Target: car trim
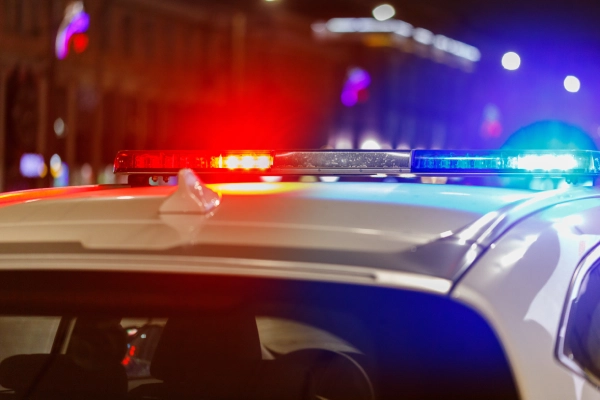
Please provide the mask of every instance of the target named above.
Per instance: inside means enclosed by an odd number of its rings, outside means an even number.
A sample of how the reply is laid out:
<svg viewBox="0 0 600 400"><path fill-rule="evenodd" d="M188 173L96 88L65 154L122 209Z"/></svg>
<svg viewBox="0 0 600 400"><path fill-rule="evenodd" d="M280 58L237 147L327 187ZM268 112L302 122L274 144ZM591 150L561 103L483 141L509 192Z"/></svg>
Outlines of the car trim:
<svg viewBox="0 0 600 400"><path fill-rule="evenodd" d="M145 255L152 257L180 257L202 260L231 260L239 264L249 264L260 269L259 263L271 262L280 265L300 265L303 275L309 270L308 265L314 266L313 270L322 269L317 275L331 272L335 269L340 277L349 271L368 271L371 283L378 278L373 278L375 270L384 284L440 293L449 293L466 273L488 249L498 239L515 224L533 214L556 205L573 201L600 197L600 191L580 187L540 193L528 198L520 200L488 213L456 232L445 232L436 240L396 252L366 251L264 246L234 246L214 244L201 244L181 246L165 249L118 249L119 257L141 257ZM27 254L36 256L42 254L53 257L71 255L79 258L104 255L115 252L114 248L90 249L77 242L20 242L16 243L0 243L1 259ZM425 282L416 283L410 282L416 276L423 277ZM445 288L449 281L451 288ZM293 270L283 268L289 273ZM240 271L243 275L249 272Z"/></svg>
<svg viewBox="0 0 600 400"><path fill-rule="evenodd" d="M223 275L308 280L399 288L443 295L448 293L452 285L450 280L416 273L355 266L331 264L322 264L311 262L281 261L258 259L247 259L216 257L133 254L101 254L95 253L73 254L40 253L36 254L0 254L0 271L19 270L77 270L90 271L94 270L107 271L166 273L186 273Z"/></svg>
<svg viewBox="0 0 600 400"><path fill-rule="evenodd" d="M133 248L121 248L117 249L119 255L143 256L186 257L191 258L195 257L215 259L240 260L268 260L272 262L287 262L319 265L352 267L391 272L400 272L449 280L456 272L454 267L463 255L463 248L444 241L434 241L427 247L428 253L421 255L421 247L414 247L396 252L325 249L294 247L251 246L212 244L199 244L173 247L165 249ZM79 242L19 242L15 243L0 243L0 258L44 254L49 256L74 255L81 257L94 254L115 254L115 248L87 248Z"/></svg>
<svg viewBox="0 0 600 400"><path fill-rule="evenodd" d="M569 322L572 305L579 295L582 283L587 274L594 268L600 267L600 244L595 244L582 258L575 271L571 280L561 315L555 346L555 356L560 363L571 371L584 378L597 389L600 389L600 380L581 368L578 363L565 353L565 342L568 322Z"/></svg>

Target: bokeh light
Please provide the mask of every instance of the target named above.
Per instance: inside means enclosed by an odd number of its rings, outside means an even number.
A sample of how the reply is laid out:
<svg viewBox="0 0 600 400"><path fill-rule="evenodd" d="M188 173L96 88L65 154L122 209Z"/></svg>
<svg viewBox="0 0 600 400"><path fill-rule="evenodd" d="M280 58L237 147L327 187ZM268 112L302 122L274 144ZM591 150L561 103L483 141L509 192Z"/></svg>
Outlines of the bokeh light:
<svg viewBox="0 0 600 400"><path fill-rule="evenodd" d="M568 92L575 93L579 91L581 86L581 84L578 78L574 76L570 75L565 78L564 83L564 87Z"/></svg>
<svg viewBox="0 0 600 400"><path fill-rule="evenodd" d="M44 161L44 157L40 154L26 153L21 156L20 163L20 171L22 176L29 178L35 178L44 177L47 173L47 167Z"/></svg>
<svg viewBox="0 0 600 400"><path fill-rule="evenodd" d="M90 22L90 16L85 12L83 2L81 1L74 1L66 7L65 14L58 31L55 41L55 47L56 57L61 60L67 57L69 50L69 44L74 35L86 32L88 30ZM76 47L81 51L85 50L88 42L87 38L80 38Z"/></svg>
<svg viewBox="0 0 600 400"><path fill-rule="evenodd" d="M343 89L341 97L342 103L349 108L360 102L364 102L368 97L367 89L371 82L371 78L368 72L360 68L351 68L348 72L348 77Z"/></svg>
<svg viewBox="0 0 600 400"><path fill-rule="evenodd" d="M92 166L88 163L84 163L82 166L80 171L82 184L87 185L92 184L93 176L93 170Z"/></svg>
<svg viewBox="0 0 600 400"><path fill-rule="evenodd" d="M62 118L57 118L54 123L54 132L55 132L57 136L62 137L65 132L65 124Z"/></svg>
<svg viewBox="0 0 600 400"><path fill-rule="evenodd" d="M321 182L328 183L334 183L339 181L340 177L338 176L322 176L318 178Z"/></svg>
<svg viewBox="0 0 600 400"><path fill-rule="evenodd" d="M70 174L69 169L69 168L66 163L62 162L60 168L61 173L58 177L54 178L53 182L53 186L56 187L64 187L69 185Z"/></svg>
<svg viewBox="0 0 600 400"><path fill-rule="evenodd" d="M282 176L260 176L260 180L263 182L272 183L281 182L283 178Z"/></svg>
<svg viewBox="0 0 600 400"><path fill-rule="evenodd" d="M508 52L503 55L502 60L502 65L505 69L510 70L516 70L520 67L521 61L520 57L517 53L513 52Z"/></svg>
<svg viewBox="0 0 600 400"><path fill-rule="evenodd" d="M395 15L395 11L394 7L388 4L383 4L374 8L373 13L374 18L378 20L379 21L383 21L387 20L391 18Z"/></svg>
<svg viewBox="0 0 600 400"><path fill-rule="evenodd" d="M51 157L50 162L50 171L53 178L57 178L61 175L62 171L62 161L59 155L55 154Z"/></svg>
<svg viewBox="0 0 600 400"><path fill-rule="evenodd" d="M371 139L368 139L363 142L361 146L361 149L366 150L377 150L381 149L381 145L375 140Z"/></svg>

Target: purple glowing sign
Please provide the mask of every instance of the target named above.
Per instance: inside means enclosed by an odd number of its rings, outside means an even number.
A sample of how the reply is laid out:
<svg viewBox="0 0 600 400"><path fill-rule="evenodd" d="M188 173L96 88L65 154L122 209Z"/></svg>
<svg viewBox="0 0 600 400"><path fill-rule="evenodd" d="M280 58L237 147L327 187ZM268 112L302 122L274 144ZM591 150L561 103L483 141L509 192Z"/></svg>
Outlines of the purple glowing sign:
<svg viewBox="0 0 600 400"><path fill-rule="evenodd" d="M360 68L354 68L349 71L347 80L344 86L341 96L341 100L344 105L348 107L352 107L362 100L361 95L367 89L371 82L371 78L367 71Z"/></svg>
<svg viewBox="0 0 600 400"><path fill-rule="evenodd" d="M83 1L74 1L67 6L64 17L59 28L56 38L55 47L56 55L58 59L64 59L68 55L70 39L76 34L86 32L89 27L90 19L89 15L84 11Z"/></svg>

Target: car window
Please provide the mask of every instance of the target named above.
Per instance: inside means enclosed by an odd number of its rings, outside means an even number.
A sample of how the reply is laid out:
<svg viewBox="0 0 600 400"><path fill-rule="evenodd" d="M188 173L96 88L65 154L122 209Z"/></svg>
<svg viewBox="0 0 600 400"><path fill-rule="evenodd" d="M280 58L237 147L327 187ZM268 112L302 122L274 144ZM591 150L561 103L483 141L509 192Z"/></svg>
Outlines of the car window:
<svg viewBox="0 0 600 400"><path fill-rule="evenodd" d="M0 361L0 383L7 393L18 397L105 398L145 398L302 399L319 397L329 399L430 399L448 398L512 400L518 397L511 370L497 337L484 320L473 311L447 298L420 293L374 287L267 279L176 275L97 273L56 272L52 273L2 273L0 278L15 274L35 287L40 279L58 284L45 286L44 297L29 296L23 287L17 295L0 282L0 315L17 308L22 316L0 319L0 344L5 345L14 334L13 325L45 346L19 346L1 351L5 356ZM42 312L55 315L39 319ZM53 329L49 329L47 321L54 321Z"/></svg>
<svg viewBox="0 0 600 400"><path fill-rule="evenodd" d="M261 359L270 360L276 359L276 355L283 355L307 349L318 349L336 352L362 354L359 350L339 337L319 328L291 320L266 316L255 316L256 324L260 341L261 351ZM129 378L151 378L150 365L163 330L166 320L149 319L140 326L132 325L132 319L123 319L121 323L128 333L128 339L127 352L122 362Z"/></svg>
<svg viewBox="0 0 600 400"><path fill-rule="evenodd" d="M567 320L563 349L559 349L559 357L566 358L568 364L597 384L600 383L600 263L596 263L585 275L570 305Z"/></svg>
<svg viewBox="0 0 600 400"><path fill-rule="evenodd" d="M56 317L34 316L29 317L15 316L2 316L0 319L0 361L14 355L24 353L50 353L59 324L60 318Z"/></svg>

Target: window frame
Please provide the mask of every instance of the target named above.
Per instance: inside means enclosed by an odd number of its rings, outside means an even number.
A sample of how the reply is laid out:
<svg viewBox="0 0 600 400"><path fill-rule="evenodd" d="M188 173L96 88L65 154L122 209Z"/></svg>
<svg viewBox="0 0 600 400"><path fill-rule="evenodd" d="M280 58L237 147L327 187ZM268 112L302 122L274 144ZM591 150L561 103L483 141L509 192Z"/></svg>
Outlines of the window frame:
<svg viewBox="0 0 600 400"><path fill-rule="evenodd" d="M567 343L567 333L572 323L573 304L581 297L581 292L582 286L586 279L593 270L600 268L600 242L594 245L581 259L574 272L566 297L558 329L555 347L555 356L561 365L562 365L572 372L580 376L597 389L600 390L600 374L597 376L593 375L589 370L582 368L582 364L575 359L573 355L569 350L570 346Z"/></svg>

